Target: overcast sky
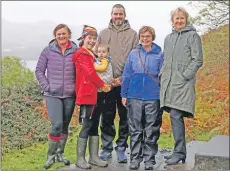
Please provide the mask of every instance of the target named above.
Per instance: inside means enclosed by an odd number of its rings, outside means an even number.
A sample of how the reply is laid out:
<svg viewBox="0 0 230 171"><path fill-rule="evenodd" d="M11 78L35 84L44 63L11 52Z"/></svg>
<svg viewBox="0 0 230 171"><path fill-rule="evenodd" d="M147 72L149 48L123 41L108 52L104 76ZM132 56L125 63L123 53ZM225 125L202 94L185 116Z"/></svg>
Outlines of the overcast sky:
<svg viewBox="0 0 230 171"><path fill-rule="evenodd" d="M150 25L155 29L156 33L156 43L158 43L162 46L164 37L171 32L170 11L177 7L181 6L187 9L191 16L195 16L197 12L188 5L187 5L189 1L91 1L34 1L2 1L2 18L9 21L18 22L35 22L45 20L52 21L58 24L61 23L69 24L78 26L82 26L86 24L93 26L99 29L99 30L107 27L111 16L111 9L114 4L121 3L126 9L127 16L126 19L128 19L132 28L138 31L141 26L146 25Z"/></svg>

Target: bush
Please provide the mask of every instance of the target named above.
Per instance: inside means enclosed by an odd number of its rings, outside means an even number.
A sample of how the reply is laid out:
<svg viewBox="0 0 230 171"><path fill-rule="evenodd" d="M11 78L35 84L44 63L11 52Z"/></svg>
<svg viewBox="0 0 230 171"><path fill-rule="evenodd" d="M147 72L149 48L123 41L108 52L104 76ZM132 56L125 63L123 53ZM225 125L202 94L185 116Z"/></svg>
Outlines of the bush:
<svg viewBox="0 0 230 171"><path fill-rule="evenodd" d="M2 146L2 153L10 152L13 149L21 149L31 145L35 142L43 141L47 139L47 135L50 124L48 120L42 118L41 113L35 109L39 106L42 106L42 98L38 84L34 77L34 73L27 69L24 65L19 58L7 57L2 60L2 88L1 107L1 111L2 117L1 122L2 130L1 128Z"/></svg>
<svg viewBox="0 0 230 171"><path fill-rule="evenodd" d="M21 149L31 145L35 142L43 141L47 139L47 135L49 127L49 120L44 120L39 112L35 110L35 104L41 105L42 99L38 86L36 81L31 81L27 86L23 87L14 87L10 89L2 89L2 96L3 98L1 110L2 116L1 124L2 126L2 153L8 152L12 149Z"/></svg>

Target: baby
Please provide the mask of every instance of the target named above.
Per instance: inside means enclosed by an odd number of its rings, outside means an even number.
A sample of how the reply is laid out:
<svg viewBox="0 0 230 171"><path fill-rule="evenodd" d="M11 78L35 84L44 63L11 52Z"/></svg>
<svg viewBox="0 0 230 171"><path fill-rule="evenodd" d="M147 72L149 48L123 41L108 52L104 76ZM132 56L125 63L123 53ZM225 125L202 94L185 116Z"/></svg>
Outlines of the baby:
<svg viewBox="0 0 230 171"><path fill-rule="evenodd" d="M106 84L111 85L113 80L113 75L111 61L111 57L109 55L109 48L108 46L103 44L99 44L97 48L97 54L98 58L95 58L95 62L94 64L95 70L96 70L98 75ZM100 89L99 92L101 92Z"/></svg>
<svg viewBox="0 0 230 171"><path fill-rule="evenodd" d="M96 48L95 46L93 52L96 57L95 58L94 67L97 72L98 76L108 85L110 85L109 87L110 91L112 87L113 75L111 62L111 58L112 57L108 56L109 52L109 48L108 46L103 44L99 44ZM105 104L108 100L105 97L104 95L107 93L103 92L101 91L103 90L98 89L98 103L97 105L98 107L101 106L101 101L105 102ZM79 116L79 124L83 125L82 124L82 118L83 117ZM98 109L97 111L99 111Z"/></svg>

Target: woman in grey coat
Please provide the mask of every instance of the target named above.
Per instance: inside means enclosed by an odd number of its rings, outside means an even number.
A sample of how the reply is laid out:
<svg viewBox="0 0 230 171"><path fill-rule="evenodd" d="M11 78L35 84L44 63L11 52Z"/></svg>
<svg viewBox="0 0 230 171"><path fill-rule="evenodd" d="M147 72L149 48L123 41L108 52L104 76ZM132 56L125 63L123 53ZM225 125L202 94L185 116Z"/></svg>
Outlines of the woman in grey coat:
<svg viewBox="0 0 230 171"><path fill-rule="evenodd" d="M166 36L164 44L164 63L159 76L161 81L160 82L161 87L160 90L160 104L162 109L170 114L171 125L175 144L173 154L169 156L165 156L167 164L176 164L180 162L184 163L186 158L186 151L185 130L184 121L183 117L189 117L193 118L194 115L196 94L195 91L196 73L203 63L202 46L200 37L193 26L188 23L189 15L185 9L181 8L178 8L171 12L171 19L173 27L172 33Z"/></svg>

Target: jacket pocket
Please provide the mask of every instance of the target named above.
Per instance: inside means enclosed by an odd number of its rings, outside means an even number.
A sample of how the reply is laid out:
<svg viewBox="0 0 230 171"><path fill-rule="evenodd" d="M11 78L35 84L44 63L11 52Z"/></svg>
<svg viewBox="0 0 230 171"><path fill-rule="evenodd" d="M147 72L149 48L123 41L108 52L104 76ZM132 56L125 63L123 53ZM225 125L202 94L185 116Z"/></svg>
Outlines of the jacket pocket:
<svg viewBox="0 0 230 171"><path fill-rule="evenodd" d="M63 91L63 86L56 84L50 84L49 87L49 91L48 92L52 95L62 95Z"/></svg>
<svg viewBox="0 0 230 171"><path fill-rule="evenodd" d="M64 91L65 89L64 94L73 96L74 94L75 96L75 84L74 83L67 86L65 86Z"/></svg>
<svg viewBox="0 0 230 171"><path fill-rule="evenodd" d="M184 77L182 73L187 69L187 65L182 64L178 64L177 67L177 75L179 79L180 82L187 82L186 78Z"/></svg>
<svg viewBox="0 0 230 171"><path fill-rule="evenodd" d="M94 92L96 88L94 84L90 81L84 80L86 81L83 81L81 88L79 91L81 92L79 93L83 95L86 96L92 95L93 91Z"/></svg>
<svg viewBox="0 0 230 171"><path fill-rule="evenodd" d="M131 77L128 89L128 93L127 94L132 96L137 97L141 96L143 92L143 80L141 75L144 75L142 74L135 74Z"/></svg>
<svg viewBox="0 0 230 171"><path fill-rule="evenodd" d="M49 83L46 87L44 87L42 91L45 92L49 92L50 88L50 87Z"/></svg>

